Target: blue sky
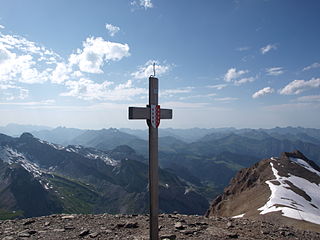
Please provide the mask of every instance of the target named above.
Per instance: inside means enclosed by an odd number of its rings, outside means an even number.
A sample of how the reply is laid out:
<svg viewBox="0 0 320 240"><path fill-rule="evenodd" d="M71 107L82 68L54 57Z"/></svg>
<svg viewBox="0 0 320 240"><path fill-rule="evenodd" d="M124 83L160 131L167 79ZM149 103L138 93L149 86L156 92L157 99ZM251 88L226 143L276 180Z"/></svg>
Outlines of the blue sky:
<svg viewBox="0 0 320 240"><path fill-rule="evenodd" d="M152 63L156 61L156 74L160 81L160 105L165 108L173 108L174 120L163 120L160 126L178 128L207 127L268 128L278 126L296 126L320 128L320 59L320 2L316 0L301 1L295 0L109 0L102 1L98 0L31 0L0 1L0 125L11 123L74 127L95 129L113 127L146 128L145 121L128 121L127 106L145 106L148 101L148 77L152 72Z"/></svg>

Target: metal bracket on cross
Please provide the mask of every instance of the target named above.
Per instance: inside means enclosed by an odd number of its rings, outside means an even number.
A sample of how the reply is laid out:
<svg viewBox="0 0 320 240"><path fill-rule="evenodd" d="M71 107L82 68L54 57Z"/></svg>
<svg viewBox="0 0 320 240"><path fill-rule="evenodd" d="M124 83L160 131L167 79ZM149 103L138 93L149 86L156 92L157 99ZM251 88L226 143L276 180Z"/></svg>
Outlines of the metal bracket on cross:
<svg viewBox="0 0 320 240"><path fill-rule="evenodd" d="M158 171L158 129L161 119L172 119L172 109L161 109L158 103L158 79L153 76L149 76L149 104L145 107L129 107L129 119L135 120L140 119L146 119L149 129L149 182L150 204L150 221L149 219L150 239L153 240L159 240L158 217L158 211L159 207L158 196L158 184L159 180Z"/></svg>
<svg viewBox="0 0 320 240"><path fill-rule="evenodd" d="M162 109L161 110L160 105L156 105L152 104L154 105L148 105L145 107L129 107L129 119L132 120L143 120L143 119L151 121L152 127L157 128L159 128L158 127L160 123L160 119L172 119L172 110L170 109Z"/></svg>

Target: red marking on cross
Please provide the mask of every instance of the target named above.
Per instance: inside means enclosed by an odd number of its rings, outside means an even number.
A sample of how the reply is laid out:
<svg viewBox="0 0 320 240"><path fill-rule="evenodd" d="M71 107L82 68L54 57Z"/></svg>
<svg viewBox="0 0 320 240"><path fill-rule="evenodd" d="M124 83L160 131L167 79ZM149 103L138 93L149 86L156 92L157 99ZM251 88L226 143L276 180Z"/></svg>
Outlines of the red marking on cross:
<svg viewBox="0 0 320 240"><path fill-rule="evenodd" d="M160 105L152 105L150 106L151 126L154 128L158 128L158 127L160 123Z"/></svg>
<svg viewBox="0 0 320 240"><path fill-rule="evenodd" d="M160 105L157 105L156 108L156 127L157 129L160 123Z"/></svg>

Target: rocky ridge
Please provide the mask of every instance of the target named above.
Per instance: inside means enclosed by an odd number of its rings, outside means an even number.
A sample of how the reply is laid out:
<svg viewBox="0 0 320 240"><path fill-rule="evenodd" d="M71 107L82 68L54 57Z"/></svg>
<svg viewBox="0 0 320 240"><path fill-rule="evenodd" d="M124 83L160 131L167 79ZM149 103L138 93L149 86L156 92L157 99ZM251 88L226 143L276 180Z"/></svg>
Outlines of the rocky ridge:
<svg viewBox="0 0 320 240"><path fill-rule="evenodd" d="M213 201L210 208L205 216L218 216L238 218L248 218L264 220L291 225L297 228L312 230L320 232L320 170L319 166L307 158L299 151L281 153L281 157L273 157L269 159L265 159L255 164L251 167L240 170L236 176L231 181L222 194Z"/></svg>
<svg viewBox="0 0 320 240"><path fill-rule="evenodd" d="M68 215L62 214L18 220L10 220L0 221L0 240L37 239L53 240L68 239L125 239L140 240L149 239L149 224L147 215L110 215L106 214L96 215ZM195 239L199 240L216 239L244 239L248 240L259 239L302 239L307 240L316 239L320 239L320 233L298 230L290 227L257 220L241 219L236 219L221 217L214 217L206 218L202 216L173 214L161 214L159 217L160 239L172 240L173 239Z"/></svg>

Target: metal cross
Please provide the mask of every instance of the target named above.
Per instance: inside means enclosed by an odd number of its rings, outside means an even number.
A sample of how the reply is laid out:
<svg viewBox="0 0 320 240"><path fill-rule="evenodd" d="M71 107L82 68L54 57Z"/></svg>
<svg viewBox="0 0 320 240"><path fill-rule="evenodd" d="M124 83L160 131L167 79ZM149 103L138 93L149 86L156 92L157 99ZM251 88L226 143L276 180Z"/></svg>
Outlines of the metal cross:
<svg viewBox="0 0 320 240"><path fill-rule="evenodd" d="M145 107L129 107L129 119L146 119L149 129L149 185L150 207L149 225L150 233L150 240L158 240L158 212L159 206L158 191L159 193L158 186L159 179L158 172L158 127L160 123L160 119L172 119L172 109L161 109L158 103L158 79L153 76L149 76L149 104Z"/></svg>

